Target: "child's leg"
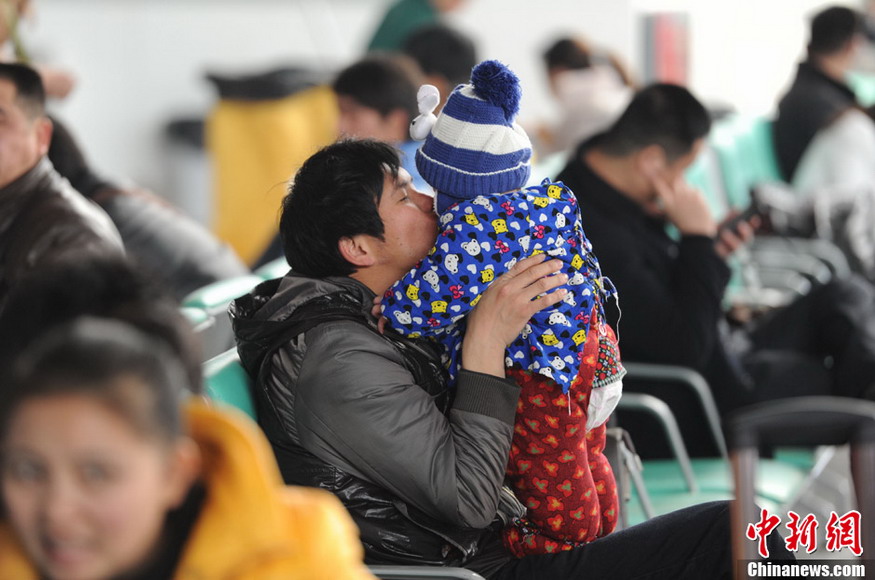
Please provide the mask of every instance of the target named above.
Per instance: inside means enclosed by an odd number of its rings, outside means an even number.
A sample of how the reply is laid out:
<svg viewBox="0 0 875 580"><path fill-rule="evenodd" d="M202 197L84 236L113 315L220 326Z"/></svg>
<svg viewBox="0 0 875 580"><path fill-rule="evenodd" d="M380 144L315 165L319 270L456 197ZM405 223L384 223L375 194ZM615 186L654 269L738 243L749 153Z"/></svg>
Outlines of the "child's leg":
<svg viewBox="0 0 875 580"><path fill-rule="evenodd" d="M590 470L598 496L601 522L597 536L602 537L614 531L618 520L619 502L615 478L612 468L603 452L606 440L606 423L588 432L586 437L587 441Z"/></svg>
<svg viewBox="0 0 875 580"><path fill-rule="evenodd" d="M599 492L592 475L588 452L589 444L585 430L587 405L592 373L591 368L579 374L568 396L563 394L558 384L545 377L511 369L509 373L522 387L507 474L513 488L528 510L526 520L506 532L506 545L518 557L528 554L551 553L596 539L602 527Z"/></svg>

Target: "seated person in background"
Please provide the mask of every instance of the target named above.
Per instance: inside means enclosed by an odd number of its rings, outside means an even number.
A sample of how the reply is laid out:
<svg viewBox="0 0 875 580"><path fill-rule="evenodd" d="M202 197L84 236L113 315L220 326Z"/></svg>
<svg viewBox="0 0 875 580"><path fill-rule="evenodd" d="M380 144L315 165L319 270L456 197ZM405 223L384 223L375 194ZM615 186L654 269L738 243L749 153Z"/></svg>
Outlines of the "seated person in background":
<svg viewBox="0 0 875 580"><path fill-rule="evenodd" d="M189 293L212 282L251 273L228 245L220 241L203 226L164 200L145 190L134 187L124 187L98 176L87 162L75 139L66 127L54 118L55 129L47 154L58 172L70 182L77 191L100 206L110 217L120 233L128 256L146 271L166 285L176 299L181 300Z"/></svg>
<svg viewBox="0 0 875 580"><path fill-rule="evenodd" d="M792 187L799 192L803 198L814 198L837 191L853 195L870 195L875 189L875 123L871 117L872 111L865 111L852 107L839 114L833 121L819 130L804 151L792 180ZM871 219L867 223L874 223Z"/></svg>
<svg viewBox="0 0 875 580"><path fill-rule="evenodd" d="M429 131L416 157L417 166L434 191L441 232L427 257L385 292L381 305L390 325L404 336L427 336L440 342L452 387L459 370L465 318L492 282L523 258L541 253L563 261L564 299L554 307L537 312L508 348L505 363L508 375L521 386L507 473L515 492L528 508L526 517L507 530L505 541L516 556L570 549L612 532L617 522L617 495L613 473L604 454L606 422L621 396L623 370L614 333L604 321L603 303L614 290L607 290L596 259L582 229L575 195L561 184L545 180L540 186L523 189L530 175L531 144L524 130L515 122L522 90L515 74L498 61L486 61L473 68L470 84L459 85L450 95L439 117L421 115L414 122L416 130Z"/></svg>
<svg viewBox="0 0 875 580"><path fill-rule="evenodd" d="M104 212L73 189L55 170L46 155L52 133L52 123L45 115L45 94L39 75L32 69L23 65L0 63L0 169L0 300L0 313L8 294L26 275L42 268L51 262L67 259L81 259L89 255L114 254L120 255L124 252L118 231Z"/></svg>
<svg viewBox="0 0 875 580"><path fill-rule="evenodd" d="M423 82L422 72L411 58L400 54L372 54L342 70L338 75L332 86L337 96L339 111L339 131L342 137L375 139L393 145L402 152L402 165L414 179L414 185L424 192L429 187L420 177L414 163L414 155L420 144L410 139L409 124L419 113L417 106L417 90Z"/></svg>
<svg viewBox="0 0 875 580"><path fill-rule="evenodd" d="M864 41L864 23L862 15L850 8L835 6L821 11L812 19L806 60L800 63L794 80L789 90L779 101L777 117L774 124L774 142L779 165L785 179L800 188L818 185L812 175L802 176L804 180L797 181L800 161L817 133L835 121L841 119L842 134L854 142L861 137L864 144L872 139L872 121L860 110L854 93L846 83L846 75L852 64L859 47ZM839 144L844 155L855 155L854 145ZM875 158L868 158L867 162L870 169L875 163ZM870 145L865 151L872 151Z"/></svg>
<svg viewBox="0 0 875 580"><path fill-rule="evenodd" d="M5 513L0 520L0 577L19 580L78 578L86 579L125 578L133 579L208 578L372 579L363 564L354 527L338 501L324 491L284 487L262 434L250 423L192 400L182 412L180 401L185 395L185 364L163 344L123 323L84 317L46 336L18 359L0 398L0 486Z"/></svg>
<svg viewBox="0 0 875 580"><path fill-rule="evenodd" d="M77 143L66 127L56 117L50 117L53 127L47 156L58 172L69 181L76 191L99 205L109 215L119 232L128 255L170 287L177 299L181 299L194 290L217 280L245 274L249 272L229 247L219 242L210 232L163 200L141 189L120 187L99 177L87 163ZM16 33L19 18L28 14L32 5L29 0L16 0L4 4L5 10L0 10L0 44L11 39L15 50L14 58L21 62L28 62L26 52ZM73 86L73 78L63 70L49 67L36 67L49 97L65 98Z"/></svg>
<svg viewBox="0 0 875 580"><path fill-rule="evenodd" d="M725 259L753 232L745 222L735 231L719 229L701 192L686 185L682 174L703 147L711 122L703 105L683 87L658 83L640 91L614 125L607 131L583 143L558 178L574 191L580 203L583 225L604 272L622 293L622 335L624 359L689 366L701 372L709 382L718 406L723 413L754 401L809 394L828 394L875 398L875 294L869 283L857 277L833 281L816 288L787 307L773 311L753 327L739 331L731 342L724 326L722 299L731 273ZM683 427L702 431L685 439L694 453L714 452L698 411L679 401L671 406ZM673 224L681 234L678 242L667 235L665 225ZM827 371L824 360L832 356L832 368Z"/></svg>
<svg viewBox="0 0 875 580"><path fill-rule="evenodd" d="M604 130L619 116L633 95L633 84L626 70L615 56L594 51L582 39L562 38L553 43L542 55L547 72L550 90L559 107L559 115L555 122L534 131L536 152L541 155L558 152L568 152L582 140Z"/></svg>
<svg viewBox="0 0 875 580"><path fill-rule="evenodd" d="M292 271L282 279L265 282L233 303L231 312L242 362L256 383L254 390L260 423L272 445L285 482L326 488L340 497L360 529L368 563L463 566L493 580L520 578L635 578L704 578L730 573L728 504L719 502L689 508L604 537L570 551L514 559L502 542L502 533L520 506L500 491L510 451L520 387L505 377L505 351L534 313L558 303L565 295L559 291L561 262L537 256L523 259L492 284L466 319L461 371L451 394L437 348L425 339L406 339L389 330L381 334L373 311L374 301L429 253L439 229L431 198L411 188L393 147L373 141L342 141L315 153L298 171L283 202L280 229ZM789 557L777 534L770 535L775 557Z"/></svg>
<svg viewBox="0 0 875 580"><path fill-rule="evenodd" d="M18 354L55 327L67 324L80 315L121 320L162 341L187 364L188 388L192 393L200 393L202 389L201 349L188 321L181 314L176 301L159 281L121 256L103 256L51 264L27 277L9 293L7 307L0 315L0 374L11 366L11 362Z"/></svg>
<svg viewBox="0 0 875 580"><path fill-rule="evenodd" d="M424 82L436 87L442 99L436 110L440 112L447 97L456 86L467 82L472 69L478 62L475 45L472 39L457 30L443 24L438 24L420 28L409 36L402 47L402 52L415 60L425 76Z"/></svg>
<svg viewBox="0 0 875 580"><path fill-rule="evenodd" d="M0 13L0 61L7 62L16 62L30 66L38 72L42 80L47 96L60 99L66 98L75 87L76 79L71 73L64 69L48 65L32 63L29 52L22 41L19 31L20 22L24 19L34 15L34 4L29 0L6 0Z"/></svg>

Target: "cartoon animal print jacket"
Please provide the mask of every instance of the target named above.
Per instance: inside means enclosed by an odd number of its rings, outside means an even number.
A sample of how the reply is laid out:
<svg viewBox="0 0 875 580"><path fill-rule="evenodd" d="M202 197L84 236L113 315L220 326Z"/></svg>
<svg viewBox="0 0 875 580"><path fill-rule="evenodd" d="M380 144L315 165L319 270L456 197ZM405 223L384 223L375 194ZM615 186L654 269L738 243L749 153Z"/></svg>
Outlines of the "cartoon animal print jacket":
<svg viewBox="0 0 875 580"><path fill-rule="evenodd" d="M386 292L382 301L383 313L395 329L407 336L432 335L444 344L446 364L453 382L459 370L463 318L474 306L493 280L514 266L519 259L544 252L565 262L562 270L568 277L566 298L554 307L536 313L507 351L506 366L527 370L555 380L566 394L578 371L584 343L587 338L594 306L601 316L603 300L615 290L605 288L599 266L583 230L575 196L563 183L544 180L541 185L508 193L480 196L450 207L440 218L441 230L435 245L426 258Z"/></svg>

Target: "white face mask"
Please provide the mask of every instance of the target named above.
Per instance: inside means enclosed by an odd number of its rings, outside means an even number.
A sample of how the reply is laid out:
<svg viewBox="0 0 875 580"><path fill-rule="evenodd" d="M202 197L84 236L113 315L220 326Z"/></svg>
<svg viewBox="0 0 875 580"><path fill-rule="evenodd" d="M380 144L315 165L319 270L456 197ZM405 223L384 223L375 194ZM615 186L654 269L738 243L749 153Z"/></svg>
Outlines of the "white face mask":
<svg viewBox="0 0 875 580"><path fill-rule="evenodd" d="M622 395L622 378L618 380L597 388L593 388L591 393L587 411L587 422L586 427L587 431L591 430L605 423L608 419L616 407Z"/></svg>

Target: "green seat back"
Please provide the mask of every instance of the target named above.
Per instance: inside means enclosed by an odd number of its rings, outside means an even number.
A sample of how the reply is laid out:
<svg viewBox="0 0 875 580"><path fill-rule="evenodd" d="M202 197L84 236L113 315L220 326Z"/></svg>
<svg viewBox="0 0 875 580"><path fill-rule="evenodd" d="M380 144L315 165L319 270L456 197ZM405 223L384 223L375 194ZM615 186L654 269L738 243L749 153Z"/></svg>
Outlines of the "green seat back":
<svg viewBox="0 0 875 580"><path fill-rule="evenodd" d="M688 184L702 192L705 197L712 215L719 220L726 214L728 209L722 186L715 179L714 154L710 147L703 150L685 172L685 178Z"/></svg>
<svg viewBox="0 0 875 580"><path fill-rule="evenodd" d="M715 123L712 129L710 141L716 152L719 161L725 195L730 206L737 209L746 207L750 203L749 188L749 177L741 144L738 137L734 116Z"/></svg>
<svg viewBox="0 0 875 580"><path fill-rule="evenodd" d="M711 135L711 142L718 156L726 195L730 205L737 209L744 209L750 202L750 188L758 183L782 180L773 144L771 123L767 118L733 115L714 124Z"/></svg>
<svg viewBox="0 0 875 580"><path fill-rule="evenodd" d="M214 314L225 311L230 303L234 299L247 293L255 286L263 281L261 277L254 275L245 275L215 282L207 285L192 292L182 300L182 306L202 309L210 314Z"/></svg>
<svg viewBox="0 0 875 580"><path fill-rule="evenodd" d="M252 396L249 376L241 365L236 349L231 349L205 362L203 366L206 396L211 399L234 407L245 413L253 419L256 419L255 405Z"/></svg>
<svg viewBox="0 0 875 580"><path fill-rule="evenodd" d="M186 307L181 307L180 312L189 323L193 331L197 333L209 327L213 322L213 317L202 308Z"/></svg>
<svg viewBox="0 0 875 580"><path fill-rule="evenodd" d="M753 156L754 168L754 176L757 182L768 181L783 181L774 145L772 123L770 119L763 117L756 117L751 119L747 136Z"/></svg>
<svg viewBox="0 0 875 580"><path fill-rule="evenodd" d="M265 264L261 266L254 271L255 275L267 280L283 277L289 271L290 267L285 258L282 257Z"/></svg>
<svg viewBox="0 0 875 580"><path fill-rule="evenodd" d="M875 102L875 75L857 72L849 73L847 80L849 85L854 92L859 103L864 107L872 106Z"/></svg>

